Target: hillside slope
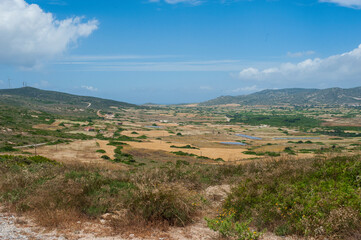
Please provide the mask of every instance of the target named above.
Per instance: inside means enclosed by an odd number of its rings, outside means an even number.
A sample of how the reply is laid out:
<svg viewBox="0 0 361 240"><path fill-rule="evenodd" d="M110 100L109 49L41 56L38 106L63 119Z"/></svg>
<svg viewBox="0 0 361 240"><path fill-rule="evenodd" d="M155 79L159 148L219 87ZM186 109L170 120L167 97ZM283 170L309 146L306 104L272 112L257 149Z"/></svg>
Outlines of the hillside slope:
<svg viewBox="0 0 361 240"><path fill-rule="evenodd" d="M117 101L98 98L94 97L74 95L60 92L53 91L41 90L36 88L28 87L22 87L24 88L8 89L0 89L0 104L4 104L17 106L28 107L35 109L44 110L55 112L61 109L77 109L80 111L86 109L100 109L104 110L108 109L113 106L116 107L135 107L136 105L131 104Z"/></svg>
<svg viewBox="0 0 361 240"><path fill-rule="evenodd" d="M265 90L248 95L234 96L222 96L199 104L204 106L221 105L230 104L253 105L361 105L361 87L355 87L357 88L344 89L340 88L318 89L307 89L297 88L274 90Z"/></svg>

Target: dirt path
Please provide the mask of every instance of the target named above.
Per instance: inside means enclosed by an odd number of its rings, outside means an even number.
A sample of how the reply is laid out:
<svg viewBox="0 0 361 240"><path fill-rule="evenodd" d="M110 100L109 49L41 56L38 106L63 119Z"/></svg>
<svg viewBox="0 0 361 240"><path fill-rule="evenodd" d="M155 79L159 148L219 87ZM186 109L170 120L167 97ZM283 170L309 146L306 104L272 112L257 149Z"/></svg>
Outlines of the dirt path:
<svg viewBox="0 0 361 240"><path fill-rule="evenodd" d="M41 143L37 144L33 144L21 146L17 146L13 148L19 149L23 148L36 147L42 146L48 144L46 143Z"/></svg>
<svg viewBox="0 0 361 240"><path fill-rule="evenodd" d="M3 240L39 240L37 239L46 240L65 240L66 238L61 236L57 236L54 234L44 234L35 232L34 230L28 227L24 226L18 226L20 225L15 223L18 221L16 217L10 214L0 212L0 239Z"/></svg>
<svg viewBox="0 0 361 240"><path fill-rule="evenodd" d="M113 235L107 232L108 227L101 222L102 220L98 223L94 222L90 223L86 222L82 223L83 228L79 231L75 231L71 229L54 230L49 232L33 223L31 220L24 217L17 217L11 214L3 212L3 208L0 207L0 240L64 240L68 239L81 240L214 240L219 239L219 235L207 227L205 220L201 220L197 221L193 224L186 227L170 227L167 232L155 231L148 236L144 236L140 235L135 232L125 236ZM267 233L260 239L269 240L299 240L304 238L294 237L279 237L271 233Z"/></svg>
<svg viewBox="0 0 361 240"><path fill-rule="evenodd" d="M102 117L106 117L99 112L102 110L98 110L97 112L97 116Z"/></svg>
<svg viewBox="0 0 361 240"><path fill-rule="evenodd" d="M20 222L16 217L10 214L0 213L0 240L64 240L68 239L87 240L161 240L209 240L216 239L217 234L203 225L205 224L199 223L183 228L178 227L170 228L168 232L160 232L148 237L143 237L137 236L137 233L131 234L127 237L117 236L97 236L92 233L88 233L88 231L76 231L74 232L70 230L68 233L58 233L57 231L49 232L45 232L44 229L35 226L31 226L24 222L20 224L16 222ZM90 228L100 227L95 225Z"/></svg>

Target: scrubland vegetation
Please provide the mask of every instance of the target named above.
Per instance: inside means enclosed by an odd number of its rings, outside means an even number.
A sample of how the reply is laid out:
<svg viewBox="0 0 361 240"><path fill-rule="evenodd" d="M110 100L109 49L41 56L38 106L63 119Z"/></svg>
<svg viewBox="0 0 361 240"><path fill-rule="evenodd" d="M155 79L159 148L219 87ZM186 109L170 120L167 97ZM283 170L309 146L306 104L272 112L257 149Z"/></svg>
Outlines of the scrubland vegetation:
<svg viewBox="0 0 361 240"><path fill-rule="evenodd" d="M104 213L123 214L121 218L114 217L110 223L115 230L134 224L146 223L184 226L191 223L200 217L207 217L208 226L225 236L240 239L255 239L261 236L263 231L271 231L278 235L290 235L339 238L359 238L361 211L360 184L361 156L339 156L324 158L300 159L284 159L277 161L261 161L238 166L189 164L184 162L168 163L156 168L137 168L132 171L120 171L102 170L79 165L64 165L40 156L29 157L4 155L0 157L0 199L12 209L33 216L39 224L49 227L61 227L74 220L100 218ZM204 193L206 187L229 183L234 187L220 209L213 209ZM204 216L204 210L208 208L215 212L210 216Z"/></svg>

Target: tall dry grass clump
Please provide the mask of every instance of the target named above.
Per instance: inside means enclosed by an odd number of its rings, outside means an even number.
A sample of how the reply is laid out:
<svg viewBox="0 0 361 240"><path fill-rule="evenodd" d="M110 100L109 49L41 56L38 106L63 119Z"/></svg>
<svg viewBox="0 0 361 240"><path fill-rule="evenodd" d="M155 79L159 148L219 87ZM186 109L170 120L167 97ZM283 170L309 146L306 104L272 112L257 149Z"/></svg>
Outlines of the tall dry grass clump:
<svg viewBox="0 0 361 240"><path fill-rule="evenodd" d="M191 192L179 184L173 183L163 183L155 185L142 183L144 184L136 184L136 187L129 192L129 194L125 200L125 204L131 215L140 216L149 221L165 221L172 225L184 226L191 222L196 213L197 207L199 203L199 198L196 193Z"/></svg>

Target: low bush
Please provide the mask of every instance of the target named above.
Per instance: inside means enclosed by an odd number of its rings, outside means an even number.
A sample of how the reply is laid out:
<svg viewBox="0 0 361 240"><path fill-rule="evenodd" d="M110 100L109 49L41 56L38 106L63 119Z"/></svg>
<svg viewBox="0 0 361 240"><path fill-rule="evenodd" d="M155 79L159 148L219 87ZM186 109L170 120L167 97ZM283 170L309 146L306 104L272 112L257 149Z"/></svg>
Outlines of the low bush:
<svg viewBox="0 0 361 240"><path fill-rule="evenodd" d="M272 152L258 152L247 150L249 151L245 151L242 153L249 155L263 156L266 155L273 157L281 156L280 155L280 153Z"/></svg>
<svg viewBox="0 0 361 240"><path fill-rule="evenodd" d="M221 214L214 219L210 219L206 218L207 226L211 229L220 233L223 237L228 239L247 240L257 240L262 236L263 232L259 232L251 230L250 226L249 226L252 220L249 220L245 222L234 221L234 213L229 211Z"/></svg>
<svg viewBox="0 0 361 240"><path fill-rule="evenodd" d="M175 152L170 152L172 153L179 156L194 156L192 157L198 156L196 154L188 153L182 151L179 151Z"/></svg>
<svg viewBox="0 0 361 240"><path fill-rule="evenodd" d="M348 156L346 157L337 157L330 159L319 159L275 162L254 168L253 172L248 172L241 183L233 191L226 201L224 207L225 211L234 211L235 220L246 221L253 218L252 224L260 230L266 228L279 234L285 235L294 234L305 236L330 236L344 238L359 231L361 216L360 180L361 164L361 156Z"/></svg>
<svg viewBox="0 0 361 240"><path fill-rule="evenodd" d="M144 183L142 184L137 184L135 188L131 190L126 200L126 204L131 214L140 216L149 221L165 221L172 225L184 226L192 221L193 217L196 213L197 207L197 195L189 191L181 185L173 183L166 183L154 185L151 183Z"/></svg>
<svg viewBox="0 0 361 240"><path fill-rule="evenodd" d="M2 146L4 147L0 147L0 152L10 152L19 151L11 146Z"/></svg>
<svg viewBox="0 0 361 240"><path fill-rule="evenodd" d="M173 148L177 148L192 149L198 149L200 148L194 147L190 146L192 145L178 146L172 145L169 147Z"/></svg>

